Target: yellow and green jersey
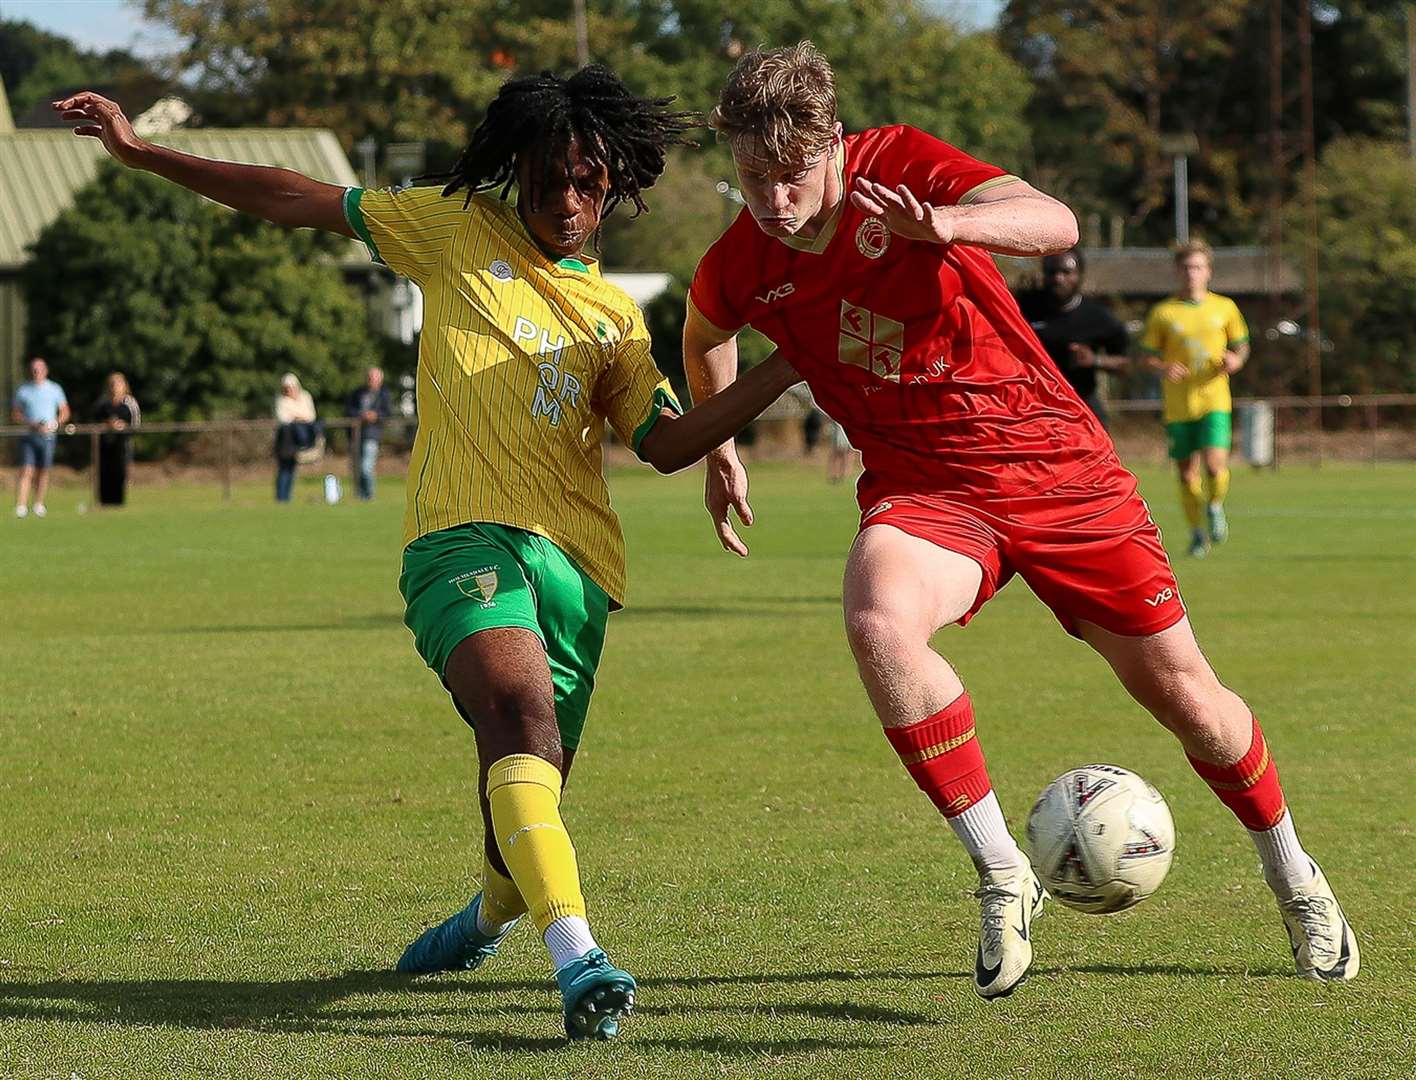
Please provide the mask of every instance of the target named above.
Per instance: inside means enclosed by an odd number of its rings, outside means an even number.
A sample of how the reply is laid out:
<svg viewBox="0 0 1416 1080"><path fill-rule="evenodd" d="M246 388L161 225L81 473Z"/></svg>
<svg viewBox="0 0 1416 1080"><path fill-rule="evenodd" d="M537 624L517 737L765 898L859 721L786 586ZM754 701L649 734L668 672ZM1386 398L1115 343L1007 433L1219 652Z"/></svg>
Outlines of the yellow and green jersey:
<svg viewBox="0 0 1416 1080"><path fill-rule="evenodd" d="M1232 411L1229 377L1222 366L1225 350L1249 341L1248 328L1234 300L1215 293L1208 293L1196 302L1173 296L1157 304L1150 310L1141 344L1142 349L1161 358L1167 363L1179 363L1187 368L1189 375L1177 384L1162 379L1165 423L1192 421L1214 412Z"/></svg>
<svg viewBox="0 0 1416 1080"><path fill-rule="evenodd" d="M416 385L419 423L408 476L403 536L404 546L427 534L472 521L508 525L542 535L563 549L617 604L624 600L624 538L601 469L605 420L635 450L663 409L680 410L668 385L655 367L643 315L628 294L604 281L595 260L551 259L536 246L512 205L491 196L442 196L439 188L418 187L395 191L347 190L345 216L376 259L420 285L425 301Z"/></svg>

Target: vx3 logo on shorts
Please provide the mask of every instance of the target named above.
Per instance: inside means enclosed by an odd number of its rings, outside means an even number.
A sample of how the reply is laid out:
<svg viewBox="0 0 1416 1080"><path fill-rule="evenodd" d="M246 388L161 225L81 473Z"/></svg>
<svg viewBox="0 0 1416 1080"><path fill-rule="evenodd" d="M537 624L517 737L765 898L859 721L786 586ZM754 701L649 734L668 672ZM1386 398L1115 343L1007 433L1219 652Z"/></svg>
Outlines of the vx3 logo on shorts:
<svg viewBox="0 0 1416 1080"><path fill-rule="evenodd" d="M781 285L771 289L762 295L754 296L755 301L764 305L773 303L791 296L796 291L793 283L787 282Z"/></svg>
<svg viewBox="0 0 1416 1080"><path fill-rule="evenodd" d="M1145 602L1152 607L1156 607L1163 603L1171 601L1177 598L1176 591L1170 587L1166 587L1159 592L1153 597L1149 597L1145 598Z"/></svg>

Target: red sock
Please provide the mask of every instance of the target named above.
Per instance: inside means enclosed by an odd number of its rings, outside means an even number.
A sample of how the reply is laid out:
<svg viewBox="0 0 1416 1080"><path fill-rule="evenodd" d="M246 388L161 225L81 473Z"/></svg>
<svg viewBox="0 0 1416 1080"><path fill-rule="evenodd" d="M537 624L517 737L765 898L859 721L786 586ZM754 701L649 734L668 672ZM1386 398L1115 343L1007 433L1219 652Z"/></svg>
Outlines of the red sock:
<svg viewBox="0 0 1416 1080"><path fill-rule="evenodd" d="M1239 819L1246 828L1252 831L1265 831L1275 826L1283 816L1286 804L1275 764L1270 754L1256 716L1253 720L1251 745L1246 754L1231 766L1219 766L1188 757L1193 769L1214 791L1218 797Z"/></svg>
<svg viewBox="0 0 1416 1080"><path fill-rule="evenodd" d="M946 708L920 722L903 727L888 727L883 730L908 772L920 788L946 817L956 816L985 797L992 790L982 752L975 735L975 724L971 702L966 691Z"/></svg>

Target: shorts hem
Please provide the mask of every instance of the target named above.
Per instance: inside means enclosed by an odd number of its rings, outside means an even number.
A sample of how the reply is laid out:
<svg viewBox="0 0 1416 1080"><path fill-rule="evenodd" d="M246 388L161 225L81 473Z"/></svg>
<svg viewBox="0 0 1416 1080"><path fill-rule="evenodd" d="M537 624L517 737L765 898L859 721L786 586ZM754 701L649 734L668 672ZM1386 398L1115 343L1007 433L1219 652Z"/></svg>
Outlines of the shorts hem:
<svg viewBox="0 0 1416 1080"><path fill-rule="evenodd" d="M924 541L941 550L962 556L974 562L981 569L981 579L974 598L967 610L950 625L965 626L999 590L999 576L990 565L974 553L941 542L937 539L911 530L903 523L886 519L863 523L858 532L859 536L872 527L888 526L910 537Z"/></svg>
<svg viewBox="0 0 1416 1080"><path fill-rule="evenodd" d="M540 627L523 620L509 620L503 623L470 627L458 627L448 631L444 638L452 643L439 652L443 653L436 664L424 656L425 663L441 680L445 680L445 668L454 651L467 639L478 634L491 630L512 628L528 630L536 635L544 651L548 648L544 633Z"/></svg>
<svg viewBox="0 0 1416 1080"><path fill-rule="evenodd" d="M1077 622L1086 621L1116 636L1130 638L1146 638L1170 629L1189 615L1182 603L1179 611L1139 625L1133 624L1123 630L1108 626L1095 619L1068 616L1054 610L1053 615L1067 634L1079 640L1083 640L1077 628Z"/></svg>

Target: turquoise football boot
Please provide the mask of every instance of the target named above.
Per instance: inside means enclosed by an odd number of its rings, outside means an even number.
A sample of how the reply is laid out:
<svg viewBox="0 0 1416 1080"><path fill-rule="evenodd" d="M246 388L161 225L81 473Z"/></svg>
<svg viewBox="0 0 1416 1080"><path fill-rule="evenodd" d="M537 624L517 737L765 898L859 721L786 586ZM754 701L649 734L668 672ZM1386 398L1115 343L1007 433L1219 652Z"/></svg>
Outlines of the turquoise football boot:
<svg viewBox="0 0 1416 1080"><path fill-rule="evenodd" d="M465 908L438 925L428 929L406 948L396 967L397 972L416 974L475 969L498 952L498 947L511 931L516 921L499 936L489 937L477 929L477 914L483 897L480 891Z"/></svg>
<svg viewBox="0 0 1416 1080"><path fill-rule="evenodd" d="M1222 503L1210 503L1207 508L1208 526L1209 537L1213 545L1220 545L1227 540L1229 533L1229 527Z"/></svg>
<svg viewBox="0 0 1416 1080"><path fill-rule="evenodd" d="M613 966L603 950L593 949L584 956L566 965L555 973L562 994L566 1035L573 1040L593 1039L606 1040L617 1036L620 1021L630 1013L633 1007L636 983L629 973Z"/></svg>
<svg viewBox="0 0 1416 1080"><path fill-rule="evenodd" d="M1190 556L1196 558L1204 558L1209 553L1210 545L1203 529L1193 529L1188 551Z"/></svg>

